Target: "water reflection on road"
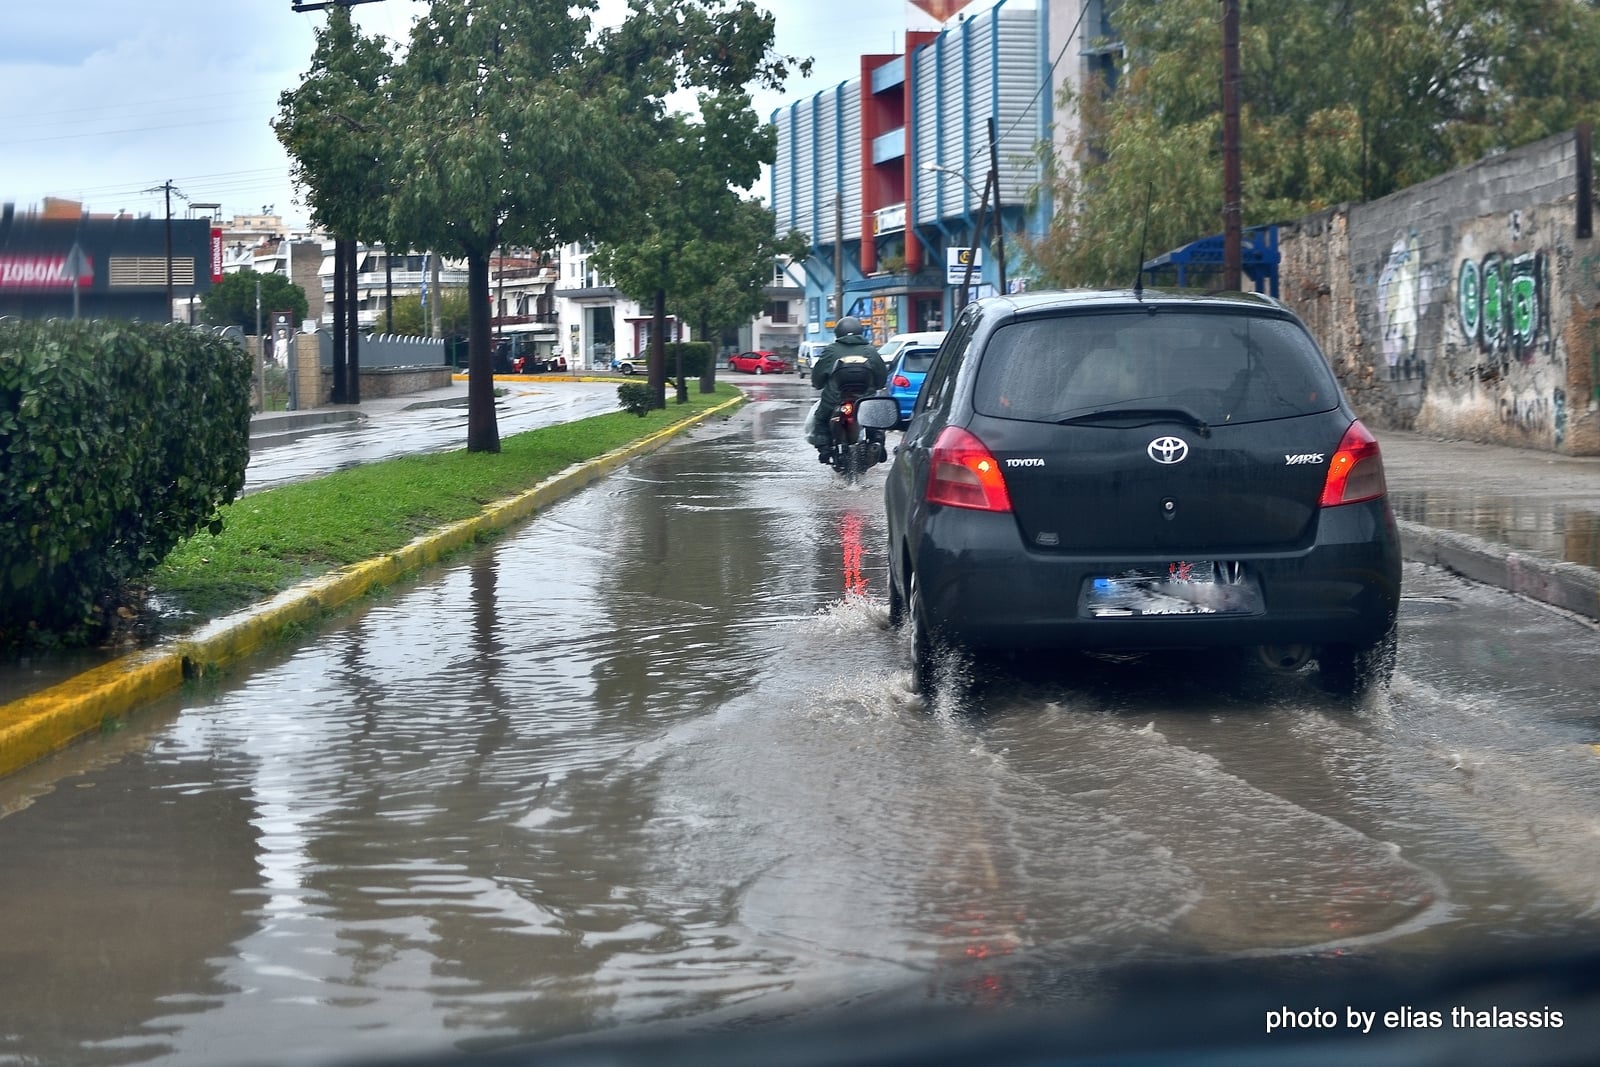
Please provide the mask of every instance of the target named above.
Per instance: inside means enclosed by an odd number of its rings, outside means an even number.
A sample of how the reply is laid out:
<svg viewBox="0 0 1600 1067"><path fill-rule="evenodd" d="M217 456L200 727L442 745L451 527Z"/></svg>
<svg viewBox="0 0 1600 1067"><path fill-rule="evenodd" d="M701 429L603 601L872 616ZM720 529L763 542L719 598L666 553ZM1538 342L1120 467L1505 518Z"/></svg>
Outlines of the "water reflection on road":
<svg viewBox="0 0 1600 1067"><path fill-rule="evenodd" d="M140 718L147 742L81 746L53 773L1 785L0 1062L236 1064L272 1058L313 1062L540 1039L631 1023L821 1012L863 996L1040 1006L1061 995L1060 973L1129 958L1432 951L1489 937L1593 936L1595 850L1576 847L1600 812L1590 787L1597 687L1574 652L1594 634L1566 619L1422 570L1409 570L1404 659L1395 691L1352 710L1305 684L1211 657L1072 658L995 675L965 706L930 708L910 692L905 648L885 619L881 474L849 488L818 466L797 436L810 391L773 384L752 407L558 505L520 532L377 600L241 675L202 685Z"/></svg>

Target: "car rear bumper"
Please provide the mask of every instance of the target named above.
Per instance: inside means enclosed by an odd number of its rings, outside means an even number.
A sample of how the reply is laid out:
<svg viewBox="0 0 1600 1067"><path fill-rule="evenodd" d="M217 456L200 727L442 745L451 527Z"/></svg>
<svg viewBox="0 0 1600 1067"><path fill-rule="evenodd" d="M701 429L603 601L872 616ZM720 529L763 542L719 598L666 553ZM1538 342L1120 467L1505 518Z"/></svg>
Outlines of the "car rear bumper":
<svg viewBox="0 0 1600 1067"><path fill-rule="evenodd" d="M912 549L913 564L930 626L946 637L972 648L1076 648L1127 649L1371 642L1391 627L1399 603L1401 556L1393 517L1382 500L1323 510L1314 543L1288 551L1205 555L1226 564L1232 585L1203 590L1188 598L1206 603L1205 608L1142 609L1128 615L1104 610L1105 600L1089 592L1097 580L1129 572L1163 574L1178 560L1154 555L1099 558L1023 549L1013 516L937 507L927 518L924 537ZM1173 586L1188 595L1193 587Z"/></svg>

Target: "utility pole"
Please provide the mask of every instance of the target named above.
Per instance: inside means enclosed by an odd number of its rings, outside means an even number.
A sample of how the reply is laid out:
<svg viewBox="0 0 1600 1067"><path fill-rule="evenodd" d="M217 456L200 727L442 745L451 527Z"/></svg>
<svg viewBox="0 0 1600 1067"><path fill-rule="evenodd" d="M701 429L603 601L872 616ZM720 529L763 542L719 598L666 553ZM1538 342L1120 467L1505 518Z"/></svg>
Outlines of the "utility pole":
<svg viewBox="0 0 1600 1067"><path fill-rule="evenodd" d="M165 191L165 310L164 321L172 321L173 294L172 241L172 211L171 202L172 182L169 178L163 187Z"/></svg>
<svg viewBox="0 0 1600 1067"><path fill-rule="evenodd" d="M990 154L990 168L988 182L993 188L993 198L998 286L998 292L1003 295L1007 292L1006 262L1003 233L1003 220L1001 208L999 173L997 153L997 131L995 118L991 117L987 119Z"/></svg>
<svg viewBox="0 0 1600 1067"><path fill-rule="evenodd" d="M163 192L165 196L165 254L166 258L165 281L165 290L166 304L165 321L172 322L173 292L174 288L172 262L173 249L172 244L172 211L171 202L174 191L182 199L188 199L182 192L176 190L173 183L169 178L164 184L143 190L143 192Z"/></svg>
<svg viewBox="0 0 1600 1067"><path fill-rule="evenodd" d="M1222 0L1224 8L1223 31L1223 135L1224 181L1223 226L1224 234L1223 289L1238 292L1242 287L1241 209L1242 185L1240 158L1239 44L1240 34L1238 0Z"/></svg>
<svg viewBox="0 0 1600 1067"><path fill-rule="evenodd" d="M839 318L844 317L843 241L842 233L843 225L842 202L842 193L836 191L834 199L834 237L833 258L834 280L834 309L833 319L836 327Z"/></svg>

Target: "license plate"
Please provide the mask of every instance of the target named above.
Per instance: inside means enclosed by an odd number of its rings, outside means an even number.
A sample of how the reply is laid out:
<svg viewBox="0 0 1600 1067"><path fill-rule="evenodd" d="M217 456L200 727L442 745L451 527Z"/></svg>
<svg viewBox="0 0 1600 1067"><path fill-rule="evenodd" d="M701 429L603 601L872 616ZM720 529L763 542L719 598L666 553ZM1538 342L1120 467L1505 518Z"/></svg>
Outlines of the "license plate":
<svg viewBox="0 0 1600 1067"><path fill-rule="evenodd" d="M1212 561L1175 561L1162 570L1133 570L1091 579L1086 583L1082 599L1083 612L1094 617L1135 617L1213 614L1219 611L1214 594L1218 581L1216 564Z"/></svg>

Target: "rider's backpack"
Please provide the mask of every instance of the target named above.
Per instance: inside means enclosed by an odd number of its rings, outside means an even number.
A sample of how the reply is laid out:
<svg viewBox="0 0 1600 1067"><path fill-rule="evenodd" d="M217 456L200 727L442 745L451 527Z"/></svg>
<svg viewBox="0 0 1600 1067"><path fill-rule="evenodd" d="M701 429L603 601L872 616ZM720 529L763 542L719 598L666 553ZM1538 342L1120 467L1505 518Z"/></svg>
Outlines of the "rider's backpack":
<svg viewBox="0 0 1600 1067"><path fill-rule="evenodd" d="M871 366L866 357L858 355L840 356L830 374L831 383L843 394L862 394L872 389L875 383Z"/></svg>

